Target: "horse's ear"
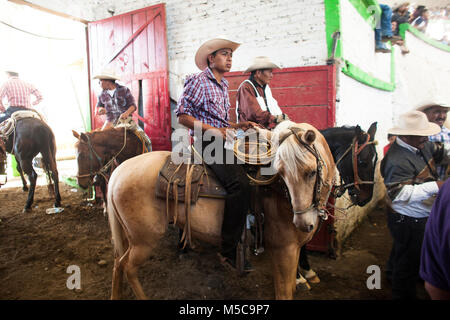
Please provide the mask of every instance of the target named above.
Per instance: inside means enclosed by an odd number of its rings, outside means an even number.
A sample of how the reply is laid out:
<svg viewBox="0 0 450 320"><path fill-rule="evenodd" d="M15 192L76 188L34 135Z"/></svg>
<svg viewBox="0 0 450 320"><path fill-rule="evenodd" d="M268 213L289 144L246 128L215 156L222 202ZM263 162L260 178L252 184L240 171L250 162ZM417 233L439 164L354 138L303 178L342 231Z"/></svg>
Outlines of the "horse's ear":
<svg viewBox="0 0 450 320"><path fill-rule="evenodd" d="M85 133L81 133L80 136L80 140L82 140L82 141L87 143L88 142L88 138Z"/></svg>
<svg viewBox="0 0 450 320"><path fill-rule="evenodd" d="M72 130L73 136L78 139L80 139L80 134L74 130Z"/></svg>
<svg viewBox="0 0 450 320"><path fill-rule="evenodd" d="M358 124L355 128L355 135L356 137L360 137L362 135L363 131L359 125Z"/></svg>
<svg viewBox="0 0 450 320"><path fill-rule="evenodd" d="M311 144L315 141L316 137L316 135L314 131L312 130L307 130L305 134L303 134L302 138L306 143Z"/></svg>
<svg viewBox="0 0 450 320"><path fill-rule="evenodd" d="M377 130L377 122L373 122L368 130L368 134L370 134L370 141L373 141Z"/></svg>

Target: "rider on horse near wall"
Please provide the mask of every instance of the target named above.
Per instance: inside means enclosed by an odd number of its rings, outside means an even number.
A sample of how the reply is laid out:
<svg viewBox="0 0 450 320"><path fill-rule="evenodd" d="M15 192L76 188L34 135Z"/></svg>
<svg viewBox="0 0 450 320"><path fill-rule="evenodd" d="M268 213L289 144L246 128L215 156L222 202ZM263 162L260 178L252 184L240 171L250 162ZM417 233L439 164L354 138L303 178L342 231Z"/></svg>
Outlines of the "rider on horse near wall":
<svg viewBox="0 0 450 320"><path fill-rule="evenodd" d="M31 84L24 81L19 78L19 73L15 71L11 71L11 69L5 71L9 79L4 83L0 89L0 124L11 117L12 114L17 111L29 109L33 106L39 104L43 99L41 93ZM0 161L0 174L5 172L6 163ZM5 110L3 103L5 97L7 98L9 107ZM31 98L32 94L36 99L31 103Z"/></svg>
<svg viewBox="0 0 450 320"><path fill-rule="evenodd" d="M137 110L136 103L130 89L117 83L116 80L120 79L113 70L106 69L94 77L94 79L99 79L99 83L102 89L103 89L98 98L97 107L96 105L98 115L106 115L106 120L101 130L111 129L121 122L132 124L133 129L137 130L136 134L138 134L145 142L147 150L151 152L151 141L142 129L134 123L134 122L131 118L132 113Z"/></svg>
<svg viewBox="0 0 450 320"><path fill-rule="evenodd" d="M245 72L250 74L249 78L243 81L238 88L236 98L236 116L238 122L249 121L255 122L269 130L273 129L281 122L290 119L287 115L283 113L278 104L277 100L273 98L269 85L273 77L273 69L280 69L277 65L271 61L269 57L263 56L259 56L254 58L252 63ZM302 273L313 276L317 276L310 267L306 257L306 245L301 248L301 257L300 264L305 261L302 266ZM303 283L307 281L297 273L297 283ZM259 190L255 188L254 198L259 199ZM254 210L260 210L255 206ZM258 215L261 212L253 212Z"/></svg>
<svg viewBox="0 0 450 320"><path fill-rule="evenodd" d="M11 117L12 113L16 111L29 109L33 106L39 104L43 99L41 93L31 84L24 81L19 78L19 73L15 71L5 71L8 77L8 79L3 85L0 89L0 123L1 123ZM6 96L9 106L6 110L3 104L3 100ZM33 94L36 98L35 101L31 102L31 97Z"/></svg>
<svg viewBox="0 0 450 320"><path fill-rule="evenodd" d="M207 163L227 191L227 196L225 200L224 217L221 233L222 239L220 257L223 263L236 270L236 248L241 236L249 206L250 186L246 173L242 165L237 164L233 152L225 148L224 142L227 135L227 130L240 129L244 130L257 125L249 122L234 123L229 120L229 114L230 104L228 92L228 82L223 75L231 69L233 52L238 48L240 44L221 38L216 38L204 42L197 51L195 58L196 65L202 72L192 76L186 80L183 92L178 102L176 113L179 123L185 126L195 133L194 127L198 125L201 130L195 138L202 141L202 154L211 145L211 141L202 140L204 131L213 132L215 151L223 153L223 159L234 159L233 163ZM251 271L252 267L249 262L244 261L244 271ZM216 143L221 140L221 144Z"/></svg>

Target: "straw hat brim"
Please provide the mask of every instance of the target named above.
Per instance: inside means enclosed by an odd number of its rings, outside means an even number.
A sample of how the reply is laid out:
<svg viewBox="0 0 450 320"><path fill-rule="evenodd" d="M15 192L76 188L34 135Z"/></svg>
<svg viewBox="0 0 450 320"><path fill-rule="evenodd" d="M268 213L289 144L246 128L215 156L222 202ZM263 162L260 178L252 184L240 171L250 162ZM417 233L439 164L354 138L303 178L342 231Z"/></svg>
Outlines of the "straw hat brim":
<svg viewBox="0 0 450 320"><path fill-rule="evenodd" d="M110 74L99 74L95 76L94 75L93 79L110 80L120 80L120 78L118 76Z"/></svg>
<svg viewBox="0 0 450 320"><path fill-rule="evenodd" d="M423 111L422 112L431 107L436 106L440 106L446 108L450 108L450 105L445 103L439 102L434 102L430 103L427 103L423 105L422 105L415 110L419 111Z"/></svg>
<svg viewBox="0 0 450 320"><path fill-rule="evenodd" d="M421 129L409 128L405 128L395 127L388 130L388 133L394 135L401 135L422 136L431 136L441 132L441 128L439 125L430 122L428 125L428 128Z"/></svg>
<svg viewBox="0 0 450 320"><path fill-rule="evenodd" d="M240 43L233 42L233 41L222 38L215 38L210 40L209 40L202 44L197 51L195 57L195 62L198 68L203 71L208 65L207 60L208 55L220 49L229 48L234 52L240 45Z"/></svg>
<svg viewBox="0 0 450 320"><path fill-rule="evenodd" d="M268 69L279 69L279 66L271 62L265 62L263 63L256 63L247 68L248 69L244 71L247 72L245 73L250 72L257 70Z"/></svg>

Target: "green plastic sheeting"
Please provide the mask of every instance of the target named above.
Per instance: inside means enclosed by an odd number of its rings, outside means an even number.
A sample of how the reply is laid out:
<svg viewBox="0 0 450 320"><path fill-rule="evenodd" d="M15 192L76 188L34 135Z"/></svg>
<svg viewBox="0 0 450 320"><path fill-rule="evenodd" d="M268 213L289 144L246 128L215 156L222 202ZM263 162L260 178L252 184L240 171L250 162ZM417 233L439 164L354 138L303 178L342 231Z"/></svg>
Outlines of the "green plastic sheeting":
<svg viewBox="0 0 450 320"><path fill-rule="evenodd" d="M379 15L381 14L381 10L377 1L375 0L325 0L326 37L327 39L328 57L332 57L333 43L333 34L336 32L341 32L341 16L340 9L341 1L349 1L366 21L373 27L375 26L375 14ZM386 91L395 91L395 66L394 51L392 47L391 55L391 70L390 83L377 78L364 71L363 67L356 66L344 57L344 50L342 46L342 41L339 39L337 43L336 50L334 58L342 60L344 64L341 69L344 74L362 83L375 88Z"/></svg>
<svg viewBox="0 0 450 320"><path fill-rule="evenodd" d="M443 43L428 37L428 36L423 33L406 22L405 24L400 24L399 29L399 33L402 37L404 40L406 31L410 32L418 38L422 40L428 44L432 46L445 51L450 52L450 46L446 45Z"/></svg>

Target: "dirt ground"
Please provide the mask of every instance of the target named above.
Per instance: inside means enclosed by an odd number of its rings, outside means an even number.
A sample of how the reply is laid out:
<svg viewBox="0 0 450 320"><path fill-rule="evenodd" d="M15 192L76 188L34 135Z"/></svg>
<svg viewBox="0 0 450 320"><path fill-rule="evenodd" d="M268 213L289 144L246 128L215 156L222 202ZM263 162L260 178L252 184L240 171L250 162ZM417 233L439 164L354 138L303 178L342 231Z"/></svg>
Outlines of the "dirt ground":
<svg viewBox="0 0 450 320"><path fill-rule="evenodd" d="M113 255L108 222L100 206L92 205L80 191L61 183L63 212L49 215L44 211L54 205L45 186L37 187L33 211L27 214L21 212L27 195L21 188L0 188L0 299L110 299ZM240 277L225 270L218 260L215 247L197 242L197 249L181 255L177 250L178 231L170 226L168 232L157 250L140 270L140 279L150 299L273 299L274 294L269 257L267 253L250 257L256 271L244 277ZM387 229L383 210L377 210L370 213L357 229L343 245L341 254L335 261L322 253L313 252L309 254L311 264L322 280L309 291L296 291L295 299L313 300L362 299L390 299L390 286L384 275L384 269L391 246L391 238ZM365 272L369 265L378 265L381 269L381 289L369 290L365 284L369 275ZM81 290L69 290L65 284L70 275L66 269L72 265L79 266L81 274ZM135 299L129 286L125 285L124 299ZM419 297L427 298L423 285L418 284Z"/></svg>

